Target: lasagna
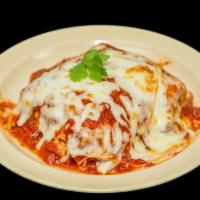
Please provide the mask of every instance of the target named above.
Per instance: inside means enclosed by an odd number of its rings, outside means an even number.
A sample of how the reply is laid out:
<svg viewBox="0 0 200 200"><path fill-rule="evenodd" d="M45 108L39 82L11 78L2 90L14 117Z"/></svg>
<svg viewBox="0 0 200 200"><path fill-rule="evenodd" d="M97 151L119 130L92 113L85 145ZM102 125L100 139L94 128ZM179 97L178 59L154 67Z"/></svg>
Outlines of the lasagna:
<svg viewBox="0 0 200 200"><path fill-rule="evenodd" d="M87 77L83 80L74 82L69 77L70 70L76 65L80 63L83 58L84 54L74 57L64 59L52 67L39 70L33 73L27 86L21 90L19 101L16 104L8 100L0 100L0 124L1 128L18 140L23 146L38 155L43 161L49 165L84 173L93 174L114 174L123 173L152 166L164 161L172 157L180 152L191 143L198 134L200 127L200 108L194 107L192 94L187 90L185 85L181 81L164 70L163 67L166 63L159 63L138 55L119 49L107 44L100 44L92 48L100 52L105 52L110 58L102 65L106 69L107 75L102 80L97 82Z"/></svg>

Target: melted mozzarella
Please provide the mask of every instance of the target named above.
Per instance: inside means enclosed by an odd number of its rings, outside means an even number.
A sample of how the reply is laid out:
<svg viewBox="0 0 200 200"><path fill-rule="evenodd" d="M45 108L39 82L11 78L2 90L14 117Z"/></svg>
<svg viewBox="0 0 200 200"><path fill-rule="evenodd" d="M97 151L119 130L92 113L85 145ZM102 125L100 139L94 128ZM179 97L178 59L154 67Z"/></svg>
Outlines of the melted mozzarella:
<svg viewBox="0 0 200 200"><path fill-rule="evenodd" d="M168 84L166 84L166 78L164 81L164 75L163 71L158 68L157 70L158 74L158 87L156 97L154 103L153 113L151 123L149 127L149 131L148 133L144 135L143 139L144 139L146 145L152 149L160 152L165 151L169 148L180 143L185 135L185 133L177 133L177 129L173 129L173 123L175 123L173 110L171 105L167 98L166 92L167 90Z"/></svg>
<svg viewBox="0 0 200 200"><path fill-rule="evenodd" d="M106 161L104 162L100 161L98 162L97 163L97 169L100 173L104 174L111 170L115 165L114 164L112 161Z"/></svg>
<svg viewBox="0 0 200 200"><path fill-rule="evenodd" d="M177 143L181 143L185 133L181 133L174 129L173 122L175 121L171 106L166 96L166 91L169 84L173 84L175 80L165 80L164 72L159 67L148 64L148 60L141 56L122 52L108 48L106 51L111 56L105 66L109 76L114 78L115 82L104 81L97 83L89 79L86 79L80 82L72 82L69 78L69 70L78 63L76 59L66 62L60 67L44 73L39 77L30 83L23 91L16 110L20 117L17 123L21 127L31 116L35 107L40 106L39 126L38 131L42 132L42 137L37 146L39 150L44 142L52 140L55 136L55 132L60 130L70 118L74 120L73 133L69 135L66 146L67 150L72 157L80 156L84 156L98 159L97 168L100 173L105 173L110 170L121 161L125 145L130 142L131 146L130 154L133 159L141 159L146 161L150 161L156 157L159 151L161 153ZM105 125L92 130L82 127L83 122L88 118L97 121L101 115L102 109L102 103L108 104L116 121L113 128L109 125ZM121 102L124 104L125 109L113 101L111 94L113 91L122 89L130 93L130 99L126 96L120 95ZM127 133L122 131L120 125L124 126L130 131ZM85 99L91 100L86 106L81 102ZM143 137L144 143L139 139L138 135ZM153 151L147 151L148 147ZM112 160L115 159L115 165Z"/></svg>
<svg viewBox="0 0 200 200"><path fill-rule="evenodd" d="M74 135L69 135L68 140L67 146L68 150L70 153L72 157L80 156L87 156L88 154L88 157L98 158L99 155L100 157L103 152L102 148L98 145L98 140L97 142L96 138L92 138L84 137L84 139L86 139L90 140L90 143L86 145L82 144L81 149L80 146L80 139L77 135L77 137L73 134Z"/></svg>
<svg viewBox="0 0 200 200"><path fill-rule="evenodd" d="M145 161L149 161L152 160L153 154L149 151L147 150L145 145L144 144L140 139L139 137L135 137L133 143L134 141L134 148L132 148L131 147L130 154L133 160L134 159L141 159Z"/></svg>
<svg viewBox="0 0 200 200"><path fill-rule="evenodd" d="M156 132L156 133L149 134L145 137L145 141L148 146L152 149L161 152L165 151L169 148L175 145L177 145L181 143L183 139L184 135L185 134L178 133L180 134L177 134L173 132L164 133L160 132Z"/></svg>

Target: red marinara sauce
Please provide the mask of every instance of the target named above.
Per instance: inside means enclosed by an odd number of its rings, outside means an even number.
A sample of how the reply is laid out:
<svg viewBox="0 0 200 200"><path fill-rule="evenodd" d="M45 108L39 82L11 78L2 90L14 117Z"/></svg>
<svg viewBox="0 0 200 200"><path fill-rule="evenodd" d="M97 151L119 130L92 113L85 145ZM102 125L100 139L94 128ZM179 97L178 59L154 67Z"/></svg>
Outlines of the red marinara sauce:
<svg viewBox="0 0 200 200"><path fill-rule="evenodd" d="M61 157L62 150L59 149L59 146L56 145L56 141L63 140L64 144L66 145L68 133L69 134L73 133L72 128L75 122L73 120L69 120L55 135L54 139L48 142L44 143L40 150L36 150L36 145L39 141L42 136L38 131L39 118L40 114L40 107L35 107L32 115L26 122L23 126L19 127L18 128L17 124L18 117L13 117L13 125L9 131L12 135L18 139L22 145L33 151L45 162L50 165L67 169L78 172L93 174L99 174L96 164L97 160L92 158L86 159L84 160L84 157L77 157L75 158L69 157L69 159L63 163L58 162ZM127 145L121 163L112 170L107 174L112 174L123 173L134 170L139 168L148 167L152 166L152 164L141 160L132 160L129 154L130 145ZM116 121L109 104L101 103L103 108L99 118L97 121L88 118L83 122L82 126L86 128L93 129L103 126L107 124L113 127ZM129 99L130 97L129 93L123 90L117 91L112 91L111 96L115 102L125 109L124 105L120 99L120 95L127 96ZM119 126L123 132L129 132L129 127ZM82 103L84 104L90 103L89 99L84 99ZM64 128L68 122L69 125L67 129ZM84 162L79 164L82 159ZM62 133L65 135L61 137Z"/></svg>
<svg viewBox="0 0 200 200"><path fill-rule="evenodd" d="M108 124L112 127L113 127L115 122L116 122L116 119L114 117L109 104L107 104L103 103L102 106L103 106L103 110L100 115L99 119L97 120L98 121L92 120L88 118L83 122L82 126L86 128L88 128L92 130L93 129L95 129L106 124Z"/></svg>
<svg viewBox="0 0 200 200"><path fill-rule="evenodd" d="M40 113L40 107L35 107L33 113L30 118L26 121L24 125L20 127L18 126L17 125L18 116L13 116L13 122L14 122L10 130L10 133L14 136L19 139L19 140L23 147L24 146L28 147L30 149L35 151L36 144L38 143L41 137L41 133L38 132L38 120Z"/></svg>
<svg viewBox="0 0 200 200"><path fill-rule="evenodd" d="M195 107L191 105L187 105L183 107L181 111L182 118L183 117L184 117L188 119L191 124L191 126L193 130L197 130L200 129L200 109L199 107Z"/></svg>

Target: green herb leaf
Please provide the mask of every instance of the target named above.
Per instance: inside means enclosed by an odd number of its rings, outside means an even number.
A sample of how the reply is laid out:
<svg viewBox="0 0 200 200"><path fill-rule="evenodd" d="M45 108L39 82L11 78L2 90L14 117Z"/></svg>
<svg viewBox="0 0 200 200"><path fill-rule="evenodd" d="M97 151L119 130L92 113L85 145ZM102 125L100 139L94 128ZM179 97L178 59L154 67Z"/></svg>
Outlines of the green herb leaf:
<svg viewBox="0 0 200 200"><path fill-rule="evenodd" d="M71 80L75 82L78 82L86 78L88 74L88 73L85 67L83 66L85 65L79 64L69 70L69 75Z"/></svg>
<svg viewBox="0 0 200 200"><path fill-rule="evenodd" d="M73 67L69 72L70 79L73 81L78 82L88 77L92 80L99 82L103 79L103 77L107 76L107 74L106 70L103 66L104 62L110 57L104 53L102 53L95 49L93 49L89 51L84 55L81 63Z"/></svg>
<svg viewBox="0 0 200 200"><path fill-rule="evenodd" d="M99 55L101 59L103 62L107 60L109 57L109 55L103 54L103 53Z"/></svg>
<svg viewBox="0 0 200 200"><path fill-rule="evenodd" d="M95 81L100 82L104 77L105 76L107 75L106 69L100 66L94 66L90 68L88 68L89 73L89 77L90 79Z"/></svg>

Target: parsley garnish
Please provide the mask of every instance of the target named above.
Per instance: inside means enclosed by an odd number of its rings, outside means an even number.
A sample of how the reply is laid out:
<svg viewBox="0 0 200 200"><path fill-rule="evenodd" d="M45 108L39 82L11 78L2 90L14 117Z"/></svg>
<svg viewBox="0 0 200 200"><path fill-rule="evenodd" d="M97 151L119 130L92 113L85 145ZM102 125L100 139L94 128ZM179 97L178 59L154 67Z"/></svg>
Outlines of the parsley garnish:
<svg viewBox="0 0 200 200"><path fill-rule="evenodd" d="M88 77L92 80L97 81L95 82L100 82L107 74L106 70L103 66L104 62L110 57L104 53L97 51L99 50L93 49L84 54L83 58L80 64L75 65L74 67L69 70L69 76L72 81L77 82L78 82Z"/></svg>

